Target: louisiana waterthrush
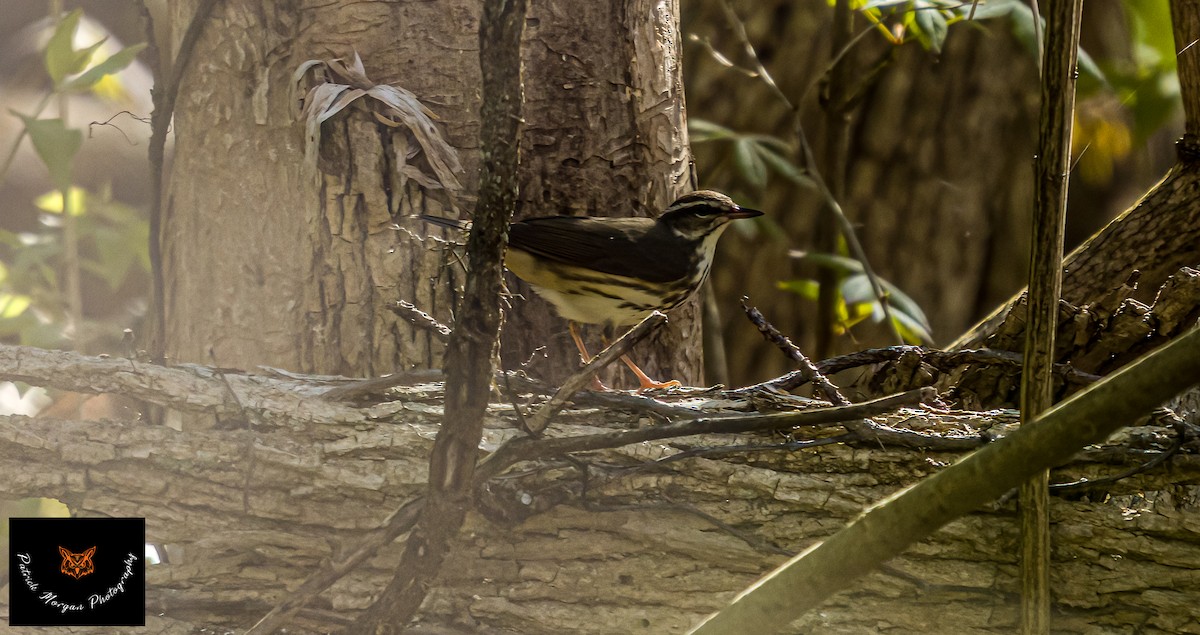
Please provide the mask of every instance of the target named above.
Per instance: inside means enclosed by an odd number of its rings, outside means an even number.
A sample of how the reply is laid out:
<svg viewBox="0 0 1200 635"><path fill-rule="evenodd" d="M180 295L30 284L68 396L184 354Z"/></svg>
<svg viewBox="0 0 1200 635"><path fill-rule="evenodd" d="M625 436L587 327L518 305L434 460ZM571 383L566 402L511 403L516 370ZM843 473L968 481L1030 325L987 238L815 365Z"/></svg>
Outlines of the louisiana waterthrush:
<svg viewBox="0 0 1200 635"><path fill-rule="evenodd" d="M666 312L679 306L696 292L708 276L717 242L730 220L760 216L760 211L738 207L729 197L715 191L698 191L682 196L665 209L657 219L560 216L531 218L511 223L505 266L555 307L558 313L569 321L570 332L585 362L591 358L575 327L576 322L617 326L635 324L656 310ZM655 382L626 356L622 359L638 377L643 389L678 386L679 382ZM469 222L423 215L422 219L448 228L469 229Z"/></svg>

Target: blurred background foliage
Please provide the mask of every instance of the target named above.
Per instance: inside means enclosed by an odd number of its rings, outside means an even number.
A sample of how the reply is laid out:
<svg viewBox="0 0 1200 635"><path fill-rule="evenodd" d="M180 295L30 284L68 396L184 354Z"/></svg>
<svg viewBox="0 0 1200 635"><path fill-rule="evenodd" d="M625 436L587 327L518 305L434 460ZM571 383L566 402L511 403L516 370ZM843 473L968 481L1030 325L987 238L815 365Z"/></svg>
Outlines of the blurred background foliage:
<svg viewBox="0 0 1200 635"><path fill-rule="evenodd" d="M854 40L840 55L841 74L830 75L832 3L823 0L681 0L688 108L699 186L720 189L769 214L759 224L738 224L722 248L709 292L722 300L744 295L813 356L894 343L898 332L907 340L946 343L1023 285L1037 99L1035 28L1027 2L993 0L975 5L946 0L852 0ZM139 330L148 292L146 147L150 73L127 44L145 39L133 0L6 0L0 30L0 157L12 155L0 179L0 337L2 341L126 355L123 329ZM1167 0L1089 0L1085 16L1081 91L1075 141L1077 171L1072 183L1069 240L1076 245L1135 200L1173 163L1172 141L1179 133L1178 93ZM778 375L788 364L741 317L709 311L710 326L723 336L724 363L708 367L709 380L740 384ZM896 329L886 324L865 273L842 238L827 252L813 247L821 198L812 168L827 180L835 172L839 201L886 290ZM820 270L833 272L837 303L831 348L817 352L815 305ZM0 409L19 409L28 392L0 389ZM825 125L831 112L847 121L847 135L832 140ZM845 148L845 168L821 165L832 143ZM829 80L837 75L844 83L845 103L829 104ZM759 77L757 63L771 75L775 88ZM66 30L53 13L78 22ZM817 159L805 161L802 137ZM30 142L29 127L42 128ZM743 36L757 54L748 56Z"/></svg>
<svg viewBox="0 0 1200 635"><path fill-rule="evenodd" d="M1024 0L990 0L979 4L917 0L850 0L854 15L850 45L838 49L839 69L831 71L833 2L766 0L682 0L689 126L700 186L726 191L745 204L768 212L759 225L725 240L710 290L719 297L743 295L814 358L898 342L896 330L907 340L946 344L1025 285L1038 93L1035 38L1040 33ZM1080 91L1073 148L1076 164L1070 191L1068 248L1073 248L1133 203L1174 163L1173 141L1183 132L1167 0L1089 0L1084 15ZM709 378L740 385L779 375L789 363L747 327L742 315L709 316L725 341L724 367L708 367ZM842 184L837 198L887 292L897 330L885 324L874 296L841 238L829 253L815 249L822 195L813 185L813 171ZM815 309L821 269L834 269L835 323L821 327ZM829 102L832 77L847 83L841 105ZM834 143L844 151L845 169L825 164ZM819 350L817 332L826 327L834 334L826 350ZM830 116L846 121L844 137L829 129ZM815 160L805 161L804 140Z"/></svg>

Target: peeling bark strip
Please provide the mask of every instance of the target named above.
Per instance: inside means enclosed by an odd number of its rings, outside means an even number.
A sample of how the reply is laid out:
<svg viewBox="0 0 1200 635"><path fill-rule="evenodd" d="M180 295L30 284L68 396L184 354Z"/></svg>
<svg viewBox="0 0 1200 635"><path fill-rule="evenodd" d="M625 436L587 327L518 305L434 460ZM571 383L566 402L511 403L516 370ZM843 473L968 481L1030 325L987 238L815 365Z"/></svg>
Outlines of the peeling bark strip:
<svg viewBox="0 0 1200 635"><path fill-rule="evenodd" d="M375 633L403 632L426 596L471 508L473 479L493 373L492 362L498 342L503 261L509 223L516 206L518 191L519 135L523 101L520 42L525 22L526 0L486 0L479 35L482 78L481 139L482 161L479 198L468 243L469 269L462 303L448 346L445 365L447 379L445 415L431 455L428 494L394 578L360 623Z"/></svg>

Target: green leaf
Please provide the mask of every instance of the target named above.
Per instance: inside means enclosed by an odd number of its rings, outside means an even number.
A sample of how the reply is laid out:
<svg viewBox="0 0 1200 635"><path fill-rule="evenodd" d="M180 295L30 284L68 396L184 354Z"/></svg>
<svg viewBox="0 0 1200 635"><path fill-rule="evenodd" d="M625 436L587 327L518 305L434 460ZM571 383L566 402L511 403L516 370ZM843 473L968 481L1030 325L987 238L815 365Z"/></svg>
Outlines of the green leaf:
<svg viewBox="0 0 1200 635"><path fill-rule="evenodd" d="M892 310L891 314L893 323L906 343L915 344L928 344L934 341L926 326L915 320L904 312Z"/></svg>
<svg viewBox="0 0 1200 635"><path fill-rule="evenodd" d="M855 274L863 272L863 265L858 261L849 257L834 254L793 251L788 255L804 263L812 264L819 267L828 268L843 274Z"/></svg>
<svg viewBox="0 0 1200 635"><path fill-rule="evenodd" d="M703 119L694 118L688 120L688 129L691 143L700 143L733 138L737 136L733 130Z"/></svg>
<svg viewBox="0 0 1200 635"><path fill-rule="evenodd" d="M767 178L767 168L758 151L758 145L752 140L744 137L737 139L734 143L734 161L742 175L750 184L758 188L765 187Z"/></svg>
<svg viewBox="0 0 1200 635"><path fill-rule="evenodd" d="M815 182L803 172L801 168L766 146L760 146L759 156L772 170L796 184L810 188L816 188Z"/></svg>
<svg viewBox="0 0 1200 635"><path fill-rule="evenodd" d="M869 279L864 272L846 277L842 282L841 287L842 296L849 305L867 304L872 304L877 301Z"/></svg>
<svg viewBox="0 0 1200 635"><path fill-rule="evenodd" d="M861 10L876 9L904 4L905 4L911 0L869 0L863 3L860 8Z"/></svg>
<svg viewBox="0 0 1200 635"><path fill-rule="evenodd" d="M915 324L914 328L919 327L920 331L928 335L930 328L927 318L917 302L892 283L886 280L881 280L881 283L888 295L889 305L893 310L893 315L900 313ZM926 339L931 341L931 337Z"/></svg>
<svg viewBox="0 0 1200 635"><path fill-rule="evenodd" d="M1166 70L1174 72L1176 65L1176 53L1171 35L1172 25L1168 0L1125 0L1123 4L1127 13L1132 19L1133 40L1135 45L1132 52L1139 65L1148 66L1161 66Z"/></svg>
<svg viewBox="0 0 1200 635"><path fill-rule="evenodd" d="M58 23L46 47L44 58L46 69L51 78L56 85L64 78L82 70L84 62L80 63L80 57L73 47L73 39L84 11L80 8L64 16Z"/></svg>
<svg viewBox="0 0 1200 635"><path fill-rule="evenodd" d="M137 54L146 47L145 42L127 47L88 69L80 75L70 80L63 86L63 90L74 91L83 91L91 88L107 75L116 74L130 65L136 58Z"/></svg>
<svg viewBox="0 0 1200 635"><path fill-rule="evenodd" d="M16 294L0 293L0 319L12 319L17 317L24 313L27 308L31 305L32 300L29 296Z"/></svg>
<svg viewBox="0 0 1200 635"><path fill-rule="evenodd" d="M35 206L48 213L59 214L63 213L63 203L62 190L56 190L46 193L34 199ZM83 188L72 186L68 193L71 216L81 216L87 211L87 191Z"/></svg>
<svg viewBox="0 0 1200 635"><path fill-rule="evenodd" d="M65 190L71 185L72 160L82 145L83 133L76 129L67 128L61 119L35 119L10 111L22 119L36 151L50 171L52 181L57 188Z"/></svg>
<svg viewBox="0 0 1200 635"><path fill-rule="evenodd" d="M798 280L780 281L776 282L777 289L790 292L795 293L807 299L815 301L818 299L820 286L817 281L809 279L796 279Z"/></svg>
<svg viewBox="0 0 1200 635"><path fill-rule="evenodd" d="M916 28L919 41L928 49L936 53L941 53L948 30L946 16L933 4L924 0L918 0L913 4L914 18L914 24Z"/></svg>
<svg viewBox="0 0 1200 635"><path fill-rule="evenodd" d="M93 55L107 40L107 37L83 49L75 50L73 42L82 14L82 9L77 9L63 18L57 27L47 46L45 57L47 71L57 87L68 76L84 71Z"/></svg>

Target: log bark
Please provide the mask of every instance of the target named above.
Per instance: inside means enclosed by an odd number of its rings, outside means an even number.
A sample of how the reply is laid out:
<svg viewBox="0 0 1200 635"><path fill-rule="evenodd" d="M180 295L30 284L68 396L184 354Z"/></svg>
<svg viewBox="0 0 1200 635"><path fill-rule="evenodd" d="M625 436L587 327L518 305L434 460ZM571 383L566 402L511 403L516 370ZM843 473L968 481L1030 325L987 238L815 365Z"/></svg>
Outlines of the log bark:
<svg viewBox="0 0 1200 635"><path fill-rule="evenodd" d="M137 369L131 362L5 347L0 360L5 376L75 390L117 390L194 412L231 412L221 429L179 430L138 421L96 422L8 417L0 425L0 477L5 496L55 496L83 514L146 515L149 538L164 547L169 562L149 567L151 606L164 633L184 633L198 627L244 630L284 598L327 558L336 559L425 486L427 457L443 409L438 385L399 386L386 402L359 405L330 403L315 396L342 381L194 367ZM873 441L784 449L773 435L741 434L674 439L532 463L490 483L421 612L423 626L433 632L611 633L684 631L758 576L841 527L868 506L954 461L959 452L918 451ZM1200 609L1189 599L1200 592L1200 578L1180 569L1200 562L1200 466L1191 440L1168 464L1118 482L1052 499L1056 633L1139 627L1147 633L1179 632L1200 619ZM1015 506L1011 499L956 521L801 621L804 632L833 633L883 629L945 633L1012 631L1018 616ZM403 547L393 543L326 591L292 623L292 632L322 632L343 627L389 579ZM1054 481L1092 480L1142 463L1172 445L1172 429L1148 422L1086 452L1054 476ZM908 409L876 421L903 428L977 438L1001 433L1016 421L1015 412L953 413ZM547 431L554 437L652 425L657 416L628 405L623 410L569 409ZM795 409L802 399L693 392L674 399L678 407L706 403L716 410ZM519 432L511 404L491 405L482 447L489 450ZM797 430L795 440L828 438L837 428Z"/></svg>

